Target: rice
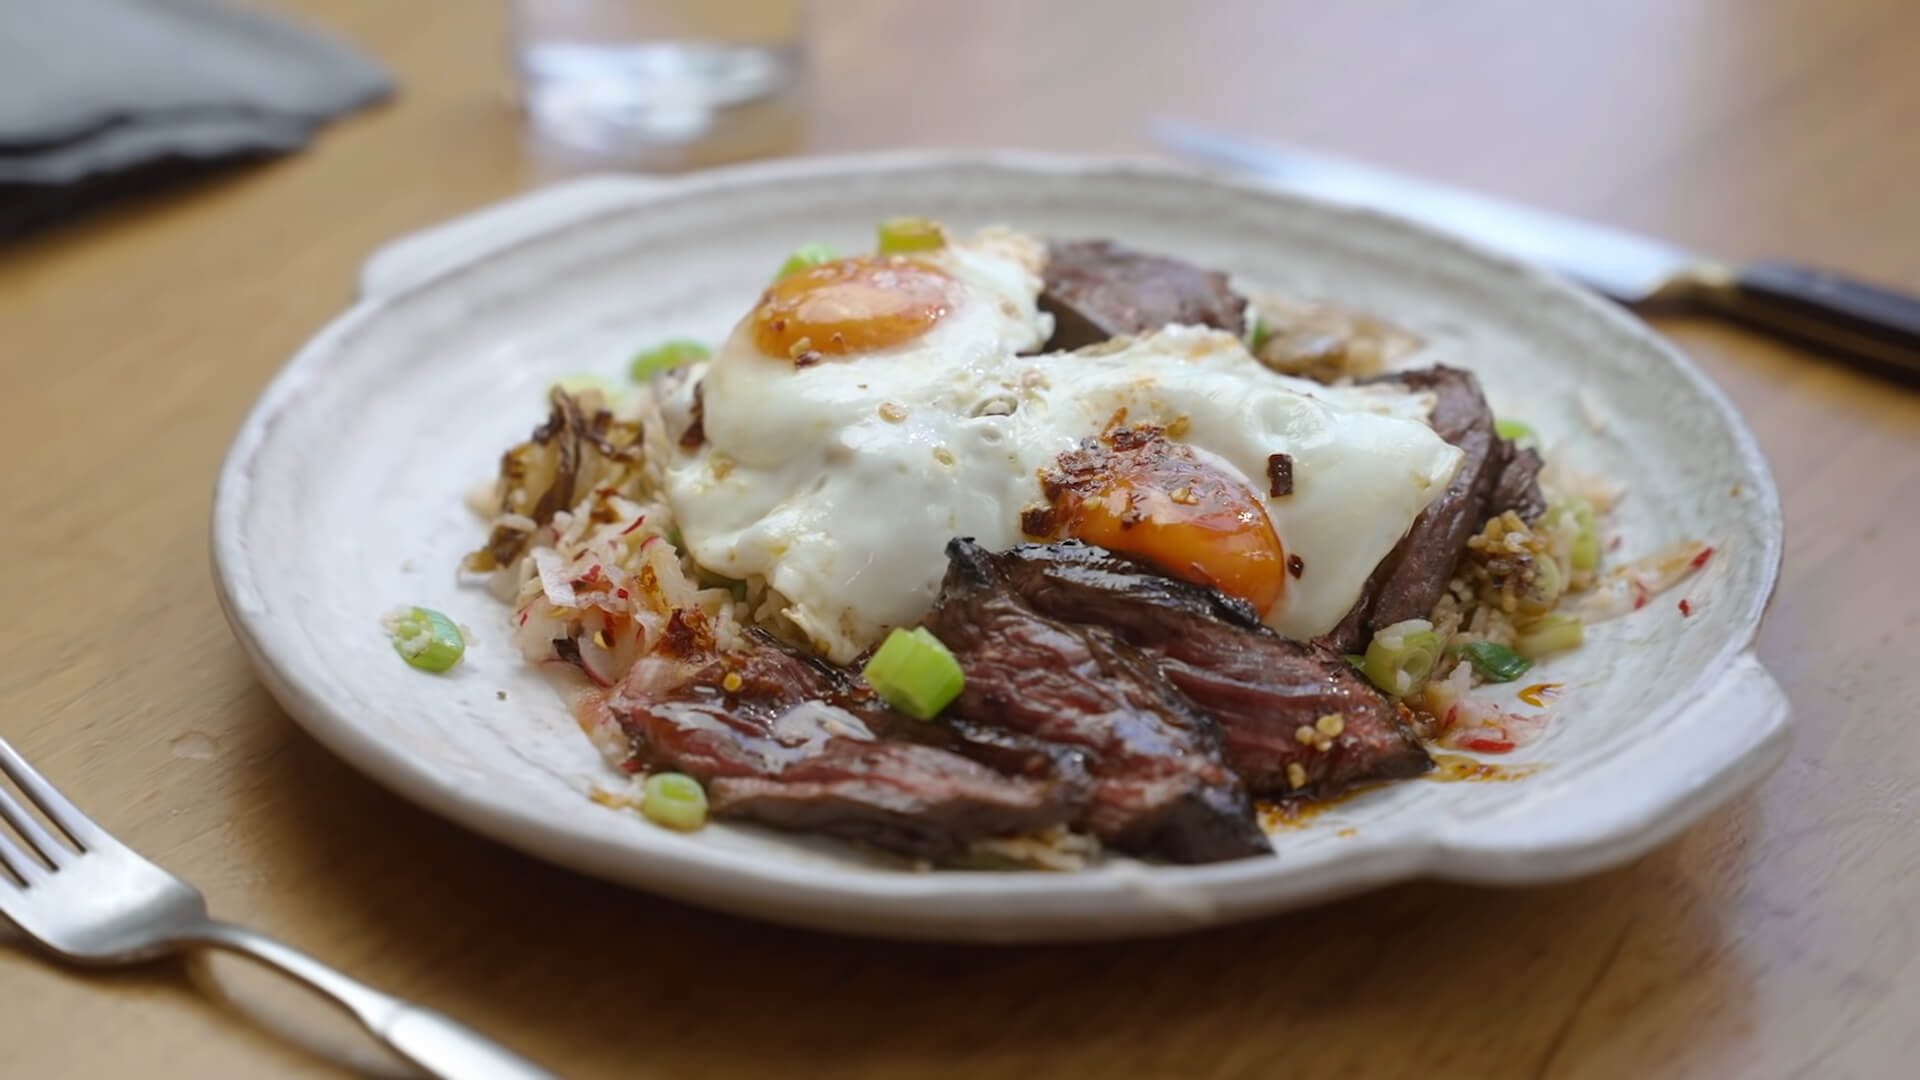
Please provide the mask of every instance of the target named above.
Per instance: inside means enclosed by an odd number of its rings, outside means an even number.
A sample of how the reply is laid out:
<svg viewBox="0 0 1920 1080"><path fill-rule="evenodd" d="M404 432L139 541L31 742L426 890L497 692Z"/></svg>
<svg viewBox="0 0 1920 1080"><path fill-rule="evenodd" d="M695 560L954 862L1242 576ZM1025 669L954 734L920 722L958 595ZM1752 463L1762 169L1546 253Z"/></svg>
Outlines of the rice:
<svg viewBox="0 0 1920 1080"><path fill-rule="evenodd" d="M528 441L507 452L492 490L469 497L487 519L489 540L462 565L485 576L492 593L511 606L511 639L530 664L578 669L588 683L566 692L583 728L609 762L622 766L629 751L616 726L605 722L602 695L658 647L674 618L698 612L722 649L738 646L745 627L760 627L799 644L806 638L786 616L791 604L759 576L733 581L700 568L679 545L679 532L662 488L661 465L673 452L659 402L682 380L701 376L700 365L657 376L652 384L619 398L594 386L550 392L550 415ZM1546 715L1513 713L1474 693L1485 680L1464 651L1479 642L1526 652L1530 634L1549 620L1578 627L1635 610L1702 567L1713 550L1698 542L1681 542L1620 566L1577 569L1572 565L1582 526L1571 513L1550 513L1531 523L1510 511L1488 521L1474 537L1429 619L1443 646L1426 684L1385 688L1417 708L1425 735L1445 746L1504 753L1541 734ZM1612 518L1627 489L1604 475L1583 471L1553 453L1540 473L1541 490L1551 506L1582 499L1593 508L1600 535L1613 537ZM1019 842L980 855L1044 865L1033 849L1070 863L1057 844Z"/></svg>
<svg viewBox="0 0 1920 1080"><path fill-rule="evenodd" d="M783 606L760 581L733 582L702 571L675 543L679 531L662 492L659 462L667 458L656 387L644 387L618 401L592 386L569 393L557 388L550 393L551 415L532 437L503 456L501 472L487 501L489 541L462 564L469 572L486 573L489 591L511 607L512 640L529 663L570 663L601 689L612 685L658 645L675 611L701 613L723 646L737 642L741 626ZM581 493L569 507L551 510L556 491Z"/></svg>
<svg viewBox="0 0 1920 1080"><path fill-rule="evenodd" d="M1634 611L1705 566L1714 549L1699 541L1683 540L1612 568L1574 569L1573 550L1581 529L1572 514L1547 514L1531 524L1510 511L1490 520L1472 539L1457 571L1430 617L1443 642L1441 657L1418 702L1426 713L1424 734L1446 746L1499 753L1524 745L1543 733L1548 714L1512 712L1471 692L1486 681L1465 655L1466 646L1481 642L1516 648L1527 629L1551 618L1585 626ZM1626 495L1626 486L1602 475L1578 470L1556 455L1549 458L1538 479L1550 507L1582 499L1594 508L1599 534L1617 536L1611 514ZM1562 585L1551 605L1529 604L1528 587L1543 572Z"/></svg>

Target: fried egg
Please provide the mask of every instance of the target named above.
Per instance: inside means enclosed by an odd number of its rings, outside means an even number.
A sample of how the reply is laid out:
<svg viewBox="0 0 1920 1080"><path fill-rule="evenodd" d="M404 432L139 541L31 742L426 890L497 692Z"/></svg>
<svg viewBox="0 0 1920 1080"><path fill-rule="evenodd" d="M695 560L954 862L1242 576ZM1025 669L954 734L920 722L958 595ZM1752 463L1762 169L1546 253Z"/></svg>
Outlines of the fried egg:
<svg viewBox="0 0 1920 1080"><path fill-rule="evenodd" d="M1270 626L1301 639L1332 629L1418 513L1448 484L1461 456L1422 421L1431 401L1390 388L1338 389L1270 373L1231 334L1177 326L1074 353L1032 355L1051 334L1051 317L1038 309L1045 247L1033 237L998 227L912 256L862 256L811 267L777 281L666 408L675 430L697 428L666 470L665 487L687 549L699 564L728 578L762 577L783 600L783 615L833 661L848 662L896 626L915 625L931 607L945 569L944 545L962 535L998 550L1029 539L1072 536L1149 559L1171 575L1214 585L1251 602Z"/></svg>

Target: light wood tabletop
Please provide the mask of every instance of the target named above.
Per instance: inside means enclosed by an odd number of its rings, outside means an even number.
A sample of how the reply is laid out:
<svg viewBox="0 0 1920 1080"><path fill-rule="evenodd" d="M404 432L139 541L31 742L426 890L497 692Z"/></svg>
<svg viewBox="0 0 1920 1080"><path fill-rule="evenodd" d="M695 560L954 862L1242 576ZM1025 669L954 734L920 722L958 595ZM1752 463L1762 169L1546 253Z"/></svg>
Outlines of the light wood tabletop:
<svg viewBox="0 0 1920 1080"><path fill-rule="evenodd" d="M127 203L0 249L0 450L13 614L0 629L0 731L123 839L203 887L216 912L277 935L381 986L446 1010L570 1076L717 1076L1908 1075L1920 1047L1920 639L1920 392L1706 320L1659 322L1741 407L1773 463L1788 517L1785 570L1758 648L1797 712L1792 759L1758 789L1631 866L1559 886L1506 890L1415 883L1274 919L1180 938L1102 946L978 949L842 940L689 909L552 868L465 833L375 786L323 751L272 703L229 634L208 579L207 524L212 478L234 428L273 370L348 300L358 262L385 239L524 189L542 178L507 100L499 5L460 0L302 0L289 5L380 55L404 87L395 102L330 129L310 152ZM818 5L809 152L920 144L1147 151L1142 118L1160 112L1269 140L1306 143L1738 257L1786 255L1920 291L1920 6L1909 0L1643 0L1580 4L1507 0L1221 3L832 0ZM19 948L0 947L0 1076L338 1076L339 1068L209 1000L176 964L105 976L60 969Z"/></svg>

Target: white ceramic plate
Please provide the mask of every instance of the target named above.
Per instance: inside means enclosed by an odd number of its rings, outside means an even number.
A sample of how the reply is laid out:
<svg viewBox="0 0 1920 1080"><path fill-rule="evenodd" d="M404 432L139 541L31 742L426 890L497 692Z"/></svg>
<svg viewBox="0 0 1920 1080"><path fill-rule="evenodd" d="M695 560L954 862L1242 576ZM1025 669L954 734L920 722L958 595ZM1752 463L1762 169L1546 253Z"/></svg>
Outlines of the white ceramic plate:
<svg viewBox="0 0 1920 1080"><path fill-rule="evenodd" d="M219 478L212 542L221 597L235 629L276 698L324 744L389 787L467 826L545 859L688 901L780 921L868 934L998 940L1094 938L1163 932L1254 916L1411 876L1522 884L1588 873L1650 849L1769 771L1787 747L1787 703L1749 651L1781 554L1776 491L1751 437L1725 398L1672 346L1623 313L1556 279L1401 222L1152 164L1036 154L913 154L778 162L664 181L612 177L548 189L398 242L368 262L360 301L307 344L265 392L239 433ZM785 252L812 239L859 251L882 216L926 213L964 227L1001 221L1054 236L1104 236L1227 269L1246 281L1354 303L1414 328L1431 342L1424 357L1477 370L1501 414L1526 417L1554 444L1632 485L1623 513L1628 556L1682 536L1709 539L1719 555L1683 589L1695 612L1683 618L1675 595L1596 630L1585 647L1541 666L1537 678L1568 685L1547 738L1513 758L1544 764L1533 777L1508 783L1402 782L1359 795L1276 837L1276 856L1186 869L1115 860L1078 874L914 872L881 865L835 844L728 825L681 836L588 800L589 786L615 783L549 687L508 647L503 607L455 579L454 564L483 534L462 498L543 415L542 389L554 376L590 370L617 376L635 347L672 335L717 340L749 306ZM445 609L478 634L465 662L446 678L421 675L396 659L377 620L403 601Z"/></svg>

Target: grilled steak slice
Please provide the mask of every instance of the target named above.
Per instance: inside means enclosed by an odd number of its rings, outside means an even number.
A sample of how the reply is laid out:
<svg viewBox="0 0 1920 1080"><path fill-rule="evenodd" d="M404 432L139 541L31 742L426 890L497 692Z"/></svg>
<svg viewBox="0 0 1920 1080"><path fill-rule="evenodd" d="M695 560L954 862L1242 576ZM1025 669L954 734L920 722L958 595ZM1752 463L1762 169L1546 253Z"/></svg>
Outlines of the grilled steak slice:
<svg viewBox="0 0 1920 1080"><path fill-rule="evenodd" d="M1539 454L1534 449L1507 443L1509 451L1489 499L1485 517L1491 519L1511 510L1530 523L1538 520L1547 511L1546 502L1538 483L1538 476L1544 464Z"/></svg>
<svg viewBox="0 0 1920 1080"><path fill-rule="evenodd" d="M1084 751L1094 787L1081 824L1117 849L1187 863L1210 862L1270 852L1271 846L1257 825L1244 787L1222 759L1217 726L1168 683L1153 661L1105 629L1067 624L1038 614L1017 595L997 558L969 540L957 539L948 545L949 569L927 625L958 658L966 674L966 688L948 713L966 724L1002 728L1019 735Z"/></svg>
<svg viewBox="0 0 1920 1080"><path fill-rule="evenodd" d="M791 651L767 636L756 636L743 650L723 653L704 647L682 658L648 657L610 696L608 706L628 738L637 764L677 769L705 782L715 816L757 821L778 828L826 833L941 862L962 854L973 839L1035 832L1075 820L1086 797L1085 781L1053 773L1054 757L1014 748L997 751L1007 773L955 751L959 740L852 694L843 673Z"/></svg>
<svg viewBox="0 0 1920 1080"><path fill-rule="evenodd" d="M1403 539L1374 572L1359 601L1339 625L1319 640L1338 652L1354 652L1378 629L1406 619L1426 618L1445 591L1469 540L1489 518L1496 490L1512 468L1511 489L1502 493L1517 508L1542 502L1535 481L1539 460L1528 451L1529 462L1511 463L1516 448L1496 434L1491 411L1472 372L1437 365L1427 369L1397 372L1372 381L1398 382L1412 390L1432 392L1436 400L1429 421L1437 434L1463 451L1463 460L1449 487L1418 516Z"/></svg>
<svg viewBox="0 0 1920 1080"><path fill-rule="evenodd" d="M1254 793L1326 797L1363 782L1419 775L1433 766L1402 712L1337 654L1287 639L1264 626L1250 606L1210 588L1163 577L1130 560L1079 542L1020 545L994 558L1013 587L1034 610L1062 621L1102 625L1157 658L1168 680L1220 723L1228 763Z"/></svg>
<svg viewBox="0 0 1920 1080"><path fill-rule="evenodd" d="M1504 463L1505 448L1493 430L1494 419L1472 372L1438 366L1420 371L1397 373L1393 379L1413 390L1435 393L1431 422L1437 434L1463 451L1464 457L1452 483L1418 517L1390 560L1394 564L1375 592L1368 619L1369 632L1406 619L1427 617L1447 587L1467 542L1485 520L1487 501Z"/></svg>
<svg viewBox="0 0 1920 1080"><path fill-rule="evenodd" d="M1204 325L1238 334L1243 333L1246 301L1231 290L1225 274L1201 269L1175 259L1134 251L1101 239L1051 243L1040 306L1055 316L1055 328L1047 350L1075 349L1120 336L1147 332L1171 324Z"/></svg>

